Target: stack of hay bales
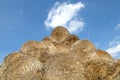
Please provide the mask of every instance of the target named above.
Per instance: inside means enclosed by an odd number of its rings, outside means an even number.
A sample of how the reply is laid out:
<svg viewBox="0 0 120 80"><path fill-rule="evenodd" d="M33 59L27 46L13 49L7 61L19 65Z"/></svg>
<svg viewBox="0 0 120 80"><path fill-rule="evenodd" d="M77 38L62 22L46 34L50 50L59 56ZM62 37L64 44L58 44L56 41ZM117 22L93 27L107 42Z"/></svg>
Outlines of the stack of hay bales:
<svg viewBox="0 0 120 80"><path fill-rule="evenodd" d="M10 54L6 57L5 58L3 63L0 67L0 80L120 80L120 59L115 60L106 52L102 50L96 48L92 42L88 40L80 40L76 35L70 34L68 30L63 27L59 26L52 31L51 36L48 36L42 39L43 40L39 42L35 41L28 41L24 44L22 46L20 50L11 54Z"/></svg>

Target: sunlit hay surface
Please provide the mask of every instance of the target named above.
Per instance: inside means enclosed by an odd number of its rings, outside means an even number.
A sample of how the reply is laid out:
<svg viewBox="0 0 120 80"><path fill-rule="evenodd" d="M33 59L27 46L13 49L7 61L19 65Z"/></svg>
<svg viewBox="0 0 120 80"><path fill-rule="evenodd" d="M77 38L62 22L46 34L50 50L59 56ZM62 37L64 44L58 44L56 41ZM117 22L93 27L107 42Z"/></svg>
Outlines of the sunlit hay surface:
<svg viewBox="0 0 120 80"><path fill-rule="evenodd" d="M8 67L4 73L3 74L3 75L0 80L33 80L31 79L36 77L36 80L40 80L41 77L42 79L41 69L42 71L42 66L41 62L40 62L36 59L32 57L26 56L19 58L18 62L14 63L12 66Z"/></svg>
<svg viewBox="0 0 120 80"><path fill-rule="evenodd" d="M61 54L57 55L52 58L46 62L44 66L45 72L44 76L45 80L86 80L86 78L84 74L84 71L83 62L76 59L71 59L73 58L68 57L68 54Z"/></svg>
<svg viewBox="0 0 120 80"><path fill-rule="evenodd" d="M57 41L56 42L60 43L60 42L64 41L69 34L68 30L66 28L58 26L59 27L57 27L52 31L51 36L53 38Z"/></svg>

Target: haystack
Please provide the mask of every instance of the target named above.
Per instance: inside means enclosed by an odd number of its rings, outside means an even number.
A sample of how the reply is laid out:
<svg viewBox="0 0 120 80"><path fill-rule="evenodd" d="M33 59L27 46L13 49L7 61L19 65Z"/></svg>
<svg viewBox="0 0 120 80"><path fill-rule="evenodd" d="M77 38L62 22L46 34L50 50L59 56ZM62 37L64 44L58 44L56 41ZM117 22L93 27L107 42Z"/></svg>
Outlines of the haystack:
<svg viewBox="0 0 120 80"><path fill-rule="evenodd" d="M117 70L115 66L114 66L112 61L109 61L101 59L97 59L95 60L88 60L90 61L86 62L85 67L85 72L88 78L88 80L112 80L113 75L115 74Z"/></svg>
<svg viewBox="0 0 120 80"><path fill-rule="evenodd" d="M42 72L41 74L42 68L42 64L40 63L41 62L36 59L32 57L28 56L24 56L20 58L19 57L18 61L6 69L6 70L3 74L3 75L0 79L1 80L35 80L35 79L32 78L36 78L36 80L37 80L41 80L42 76Z"/></svg>
<svg viewBox="0 0 120 80"><path fill-rule="evenodd" d="M66 38L69 34L68 30L66 28L60 26L56 27L53 31L52 30L51 37L55 39L57 43L59 43L65 40Z"/></svg>
<svg viewBox="0 0 120 80"><path fill-rule="evenodd" d="M57 50L55 46L49 41L48 40L44 40L40 42L33 41L29 41L24 44L21 49L22 52L26 55L31 56L36 58L42 62L44 63L47 59L48 60L51 55L53 55L57 54Z"/></svg>
<svg viewBox="0 0 120 80"><path fill-rule="evenodd" d="M69 35L64 41L63 43L68 46L71 47L75 42L79 40L79 38L77 36L73 35Z"/></svg>
<svg viewBox="0 0 120 80"><path fill-rule="evenodd" d="M59 54L55 56L46 62L44 66L45 73L44 76L45 80L86 80L86 76L84 75L84 71L83 62L76 59L73 59L67 56L70 56L67 54Z"/></svg>
<svg viewBox="0 0 120 80"><path fill-rule="evenodd" d="M105 51L99 49L97 50L96 51L97 56L94 58L100 59L113 60L113 58L109 55L110 54Z"/></svg>
<svg viewBox="0 0 120 80"><path fill-rule="evenodd" d="M72 55L73 54L77 54L81 59L81 60L85 61L90 59L93 58L94 55L96 55L95 51L96 49L94 45L92 44L93 43L88 40L79 40L76 42L75 43L71 48Z"/></svg>
<svg viewBox="0 0 120 80"><path fill-rule="evenodd" d="M43 40L39 42L35 41L29 41L24 44L18 52L15 52L5 57L3 64L0 65L0 80L120 80L120 59L115 60L106 52L102 50L97 50L93 43L88 40L80 40L77 36L69 34L68 30L60 26L57 26L52 32L50 37L47 37L43 38Z"/></svg>

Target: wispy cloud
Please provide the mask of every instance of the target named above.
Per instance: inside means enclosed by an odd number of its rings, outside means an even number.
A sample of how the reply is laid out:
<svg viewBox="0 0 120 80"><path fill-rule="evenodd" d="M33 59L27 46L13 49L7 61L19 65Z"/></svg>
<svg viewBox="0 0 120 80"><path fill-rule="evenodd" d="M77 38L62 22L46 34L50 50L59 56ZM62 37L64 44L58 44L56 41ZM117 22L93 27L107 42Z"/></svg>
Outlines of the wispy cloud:
<svg viewBox="0 0 120 80"><path fill-rule="evenodd" d="M70 32L73 32L82 31L84 27L85 22L84 24L83 17L82 19L78 13L82 10L81 9L85 7L85 6L84 4L80 2L75 3L71 4L73 3L68 3L66 2L62 3L56 2L51 10L49 11L47 19L45 21L45 26L48 28L55 28L57 26L63 26L67 28Z"/></svg>
<svg viewBox="0 0 120 80"><path fill-rule="evenodd" d="M116 36L118 37L113 38L115 39L113 40L109 43L109 47L116 46L114 45L120 44L120 37Z"/></svg>
<svg viewBox="0 0 120 80"><path fill-rule="evenodd" d="M116 30L120 29L120 23L116 25L118 26L115 27L115 31Z"/></svg>
<svg viewBox="0 0 120 80"><path fill-rule="evenodd" d="M113 56L115 58L120 58L120 37L116 37L114 40L109 43L109 47L106 51L112 55L110 56Z"/></svg>

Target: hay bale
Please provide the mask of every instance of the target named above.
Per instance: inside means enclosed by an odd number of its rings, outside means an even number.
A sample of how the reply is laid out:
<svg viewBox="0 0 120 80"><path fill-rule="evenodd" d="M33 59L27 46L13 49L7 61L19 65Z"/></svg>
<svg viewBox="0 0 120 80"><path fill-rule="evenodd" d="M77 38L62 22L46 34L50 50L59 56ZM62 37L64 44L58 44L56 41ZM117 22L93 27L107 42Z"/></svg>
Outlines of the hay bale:
<svg viewBox="0 0 120 80"><path fill-rule="evenodd" d="M25 43L21 48L21 52L26 55L30 56L35 57L35 58L40 60L41 59L41 55L44 54L46 54L48 51L48 49L42 44L38 42L34 41L29 41Z"/></svg>
<svg viewBox="0 0 120 80"><path fill-rule="evenodd" d="M110 54L105 51L99 49L97 50L96 51L97 56L94 58L100 59L113 60L113 58L109 55Z"/></svg>
<svg viewBox="0 0 120 80"><path fill-rule="evenodd" d="M85 73L87 76L89 80L113 80L111 79L112 77L116 72L116 70L115 66L114 66L112 61L102 60L104 59L97 59L95 60L91 60L87 62L86 61L85 68Z"/></svg>
<svg viewBox="0 0 120 80"><path fill-rule="evenodd" d="M35 57L39 57L38 56L40 57L40 52L41 48L42 48L44 47L40 45L39 42L35 41L29 41L25 43L21 48L21 52L23 52L23 54Z"/></svg>
<svg viewBox="0 0 120 80"><path fill-rule="evenodd" d="M56 42L60 43L60 42L64 41L69 34L68 30L66 28L59 26L57 27L52 31L51 36L53 38L57 41Z"/></svg>
<svg viewBox="0 0 120 80"><path fill-rule="evenodd" d="M15 63L18 59L22 57L24 55L20 52L14 52L10 54L4 58L4 62L6 65L6 67L8 67Z"/></svg>
<svg viewBox="0 0 120 80"><path fill-rule="evenodd" d="M57 55L56 55L45 63L44 68L45 72L44 73L44 80L86 80L86 78L84 74L84 71L83 62L76 59L73 59L67 56L70 56L66 54L59 54Z"/></svg>
<svg viewBox="0 0 120 80"><path fill-rule="evenodd" d="M68 46L71 47L75 42L79 40L79 38L77 36L73 35L69 35L65 40L63 43Z"/></svg>
<svg viewBox="0 0 120 80"><path fill-rule="evenodd" d="M71 51L73 55L75 54L79 56L81 59L81 60L85 61L90 59L93 58L94 55L96 55L95 50L96 52L96 49L94 45L92 44L93 43L88 40L79 40L76 42L75 43L71 48Z"/></svg>
<svg viewBox="0 0 120 80"><path fill-rule="evenodd" d="M58 51L58 53L66 53L64 54L69 53L70 53L70 48L66 45L62 43L56 43L54 44Z"/></svg>
<svg viewBox="0 0 120 80"><path fill-rule="evenodd" d="M42 62L45 62L49 57L48 53L49 49L48 51L48 46L45 46L47 45L43 42L29 41L27 42L22 46L21 51L22 53L29 56L34 57Z"/></svg>
<svg viewBox="0 0 120 80"><path fill-rule="evenodd" d="M2 65L1 66L0 71L0 75L2 75L5 71L5 70L16 62L18 62L16 61L24 55L20 52L15 52L11 54L10 54L4 58L4 61Z"/></svg>
<svg viewBox="0 0 120 80"><path fill-rule="evenodd" d="M6 70L3 74L3 75L0 80L32 80L36 78L36 80L41 80L42 76L41 69L42 71L42 66L41 62L34 58L29 56L24 56L20 58L19 59L19 60L15 63L6 69Z"/></svg>

